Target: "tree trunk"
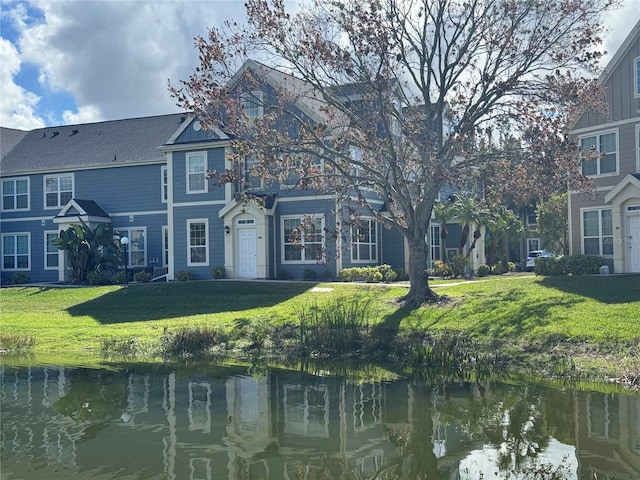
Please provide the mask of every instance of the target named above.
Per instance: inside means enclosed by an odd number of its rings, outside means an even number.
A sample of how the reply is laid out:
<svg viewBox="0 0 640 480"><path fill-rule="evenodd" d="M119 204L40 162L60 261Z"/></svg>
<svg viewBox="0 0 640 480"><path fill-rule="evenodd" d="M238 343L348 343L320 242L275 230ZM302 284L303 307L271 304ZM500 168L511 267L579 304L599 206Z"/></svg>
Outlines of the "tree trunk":
<svg viewBox="0 0 640 480"><path fill-rule="evenodd" d="M425 303L432 303L437 301L439 297L428 285L427 263L429 250L427 245L424 240L424 236L420 237L418 234L417 238L407 237L409 252L408 274L410 283L409 293L400 299L406 306L417 307Z"/></svg>

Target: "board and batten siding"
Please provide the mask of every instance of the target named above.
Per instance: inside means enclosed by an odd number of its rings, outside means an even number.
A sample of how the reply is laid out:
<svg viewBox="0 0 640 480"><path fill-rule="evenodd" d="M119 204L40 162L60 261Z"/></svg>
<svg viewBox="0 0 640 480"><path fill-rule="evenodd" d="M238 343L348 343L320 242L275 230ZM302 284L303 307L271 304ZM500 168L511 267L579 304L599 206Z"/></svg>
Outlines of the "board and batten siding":
<svg viewBox="0 0 640 480"><path fill-rule="evenodd" d="M605 72L606 78L604 85L606 92L606 98L609 109L608 115L605 117L591 113L584 113L574 127L575 130L633 118L640 116L640 98L634 98L634 60L640 56L640 36L630 44L628 49L617 64L612 72Z"/></svg>

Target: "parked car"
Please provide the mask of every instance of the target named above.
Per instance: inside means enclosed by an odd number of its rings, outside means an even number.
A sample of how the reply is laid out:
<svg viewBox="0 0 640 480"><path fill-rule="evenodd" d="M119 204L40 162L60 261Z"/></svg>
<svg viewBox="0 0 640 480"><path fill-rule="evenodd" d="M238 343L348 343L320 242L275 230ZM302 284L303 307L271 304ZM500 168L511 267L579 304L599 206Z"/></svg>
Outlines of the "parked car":
<svg viewBox="0 0 640 480"><path fill-rule="evenodd" d="M553 257L554 255L553 253L545 250L534 250L529 252L526 262L526 271L530 272L534 270L535 262L537 258Z"/></svg>

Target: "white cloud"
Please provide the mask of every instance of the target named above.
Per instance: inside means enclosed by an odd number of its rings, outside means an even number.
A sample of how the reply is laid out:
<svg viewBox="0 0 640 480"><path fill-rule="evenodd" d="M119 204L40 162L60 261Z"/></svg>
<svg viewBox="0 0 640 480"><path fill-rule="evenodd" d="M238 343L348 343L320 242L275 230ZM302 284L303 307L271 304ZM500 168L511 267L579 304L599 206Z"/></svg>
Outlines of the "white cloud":
<svg viewBox="0 0 640 480"><path fill-rule="evenodd" d="M5 39L2 43L0 122L3 126L33 128L48 123L74 123L171 113L178 110L167 89L167 81L178 82L189 77L198 62L194 41L195 35L206 35L208 27L219 27L224 19L241 22L245 17L244 2L237 0L186 0L164 1L99 0L95 1L33 1L28 7L22 3L14 3L2 13L9 16L19 35L14 46ZM603 47L612 55L640 16L640 0L626 0L624 7L603 17L603 23L611 29ZM38 71L43 99L15 83L15 76L26 62ZM67 105L57 109L47 103L49 93L63 92L75 99L76 111L71 111ZM287 2L287 6L295 9L298 2Z"/></svg>
<svg viewBox="0 0 640 480"><path fill-rule="evenodd" d="M59 1L37 3L43 14L42 21L29 25L23 25L19 45L23 60L36 65L40 72L39 82L52 92L71 92L79 109L77 113L68 112L64 118L112 119L169 113L179 111L167 90L167 80L175 82L188 77L197 63L197 52L194 46L194 36L207 33L207 27L220 25L221 11L226 19L245 14L243 3L235 1L218 2L206 1L161 2L125 1L96 1L88 2Z"/></svg>
<svg viewBox="0 0 640 480"><path fill-rule="evenodd" d="M15 83L14 78L20 70L21 62L18 51L12 43L0 37L0 89L2 96L0 103L0 126L27 130L44 126L44 121L35 113L40 97L26 90Z"/></svg>
<svg viewBox="0 0 640 480"><path fill-rule="evenodd" d="M623 4L620 8L605 13L602 18L603 24L609 31L605 37L603 43L603 49L607 52L600 65L604 68L633 28L640 18L640 0L625 0Z"/></svg>
<svg viewBox="0 0 640 480"><path fill-rule="evenodd" d="M62 118L65 124L69 125L74 124L90 123L99 121L102 119L102 115L100 111L96 106L92 105L85 105L78 108L78 112L73 112L69 110L64 110L62 113Z"/></svg>

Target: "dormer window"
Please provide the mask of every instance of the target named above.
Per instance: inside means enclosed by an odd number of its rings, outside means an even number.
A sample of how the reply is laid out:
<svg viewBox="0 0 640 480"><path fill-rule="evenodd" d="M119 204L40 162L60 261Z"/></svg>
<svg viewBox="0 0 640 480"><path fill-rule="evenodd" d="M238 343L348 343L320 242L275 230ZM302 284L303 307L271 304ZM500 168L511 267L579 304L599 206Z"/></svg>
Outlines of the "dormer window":
<svg viewBox="0 0 640 480"><path fill-rule="evenodd" d="M264 113L263 92L259 91L254 91L243 94L241 98L243 108L245 113L250 120L254 120L263 117Z"/></svg>

